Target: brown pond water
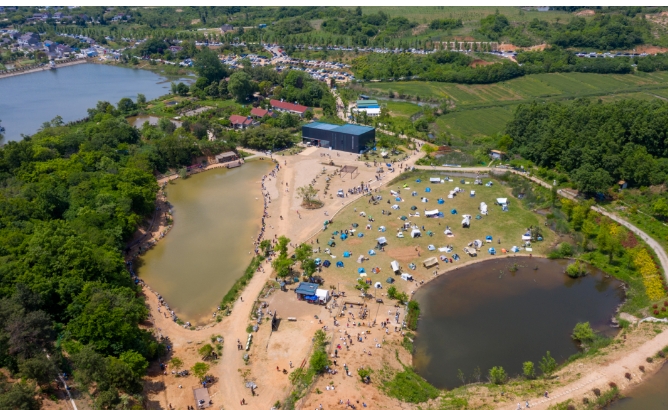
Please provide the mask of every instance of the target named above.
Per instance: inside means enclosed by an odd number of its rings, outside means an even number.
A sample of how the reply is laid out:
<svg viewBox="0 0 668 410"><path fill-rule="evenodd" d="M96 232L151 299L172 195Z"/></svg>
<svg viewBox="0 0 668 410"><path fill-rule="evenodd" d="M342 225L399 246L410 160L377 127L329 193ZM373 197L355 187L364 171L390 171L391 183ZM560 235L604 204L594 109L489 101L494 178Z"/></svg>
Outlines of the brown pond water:
<svg viewBox="0 0 668 410"><path fill-rule="evenodd" d="M269 161L249 161L241 167L232 169L219 168L207 171L169 185L166 190L169 202L173 205L174 227L160 242L144 255L138 266L138 275L154 290L161 294L170 307L184 321L200 324L206 321L216 309L225 294L243 273L252 259L253 243L260 231L263 203L261 193L261 177L270 171L273 163Z"/></svg>
<svg viewBox="0 0 668 410"><path fill-rule="evenodd" d="M593 268L587 276L573 280L563 273L568 261L537 258L500 258L467 266L436 279L418 290L415 296L421 307L421 316L415 341L413 364L419 374L438 388L451 388L463 384L457 377L458 369L462 370L468 382L472 382L475 367L479 367L484 382L491 366L502 366L510 376L521 374L523 361L533 361L538 374L538 363L547 350L560 363L579 350L569 336L577 323L588 321L595 330L610 336L617 332L608 326L616 308L623 300L623 292L618 281ZM513 274L509 270L515 262L521 266Z"/></svg>
<svg viewBox="0 0 668 410"><path fill-rule="evenodd" d="M608 410L663 410L668 409L668 366L664 365L657 373L647 380L642 382L639 386L627 393L625 398L618 401L607 407Z"/></svg>

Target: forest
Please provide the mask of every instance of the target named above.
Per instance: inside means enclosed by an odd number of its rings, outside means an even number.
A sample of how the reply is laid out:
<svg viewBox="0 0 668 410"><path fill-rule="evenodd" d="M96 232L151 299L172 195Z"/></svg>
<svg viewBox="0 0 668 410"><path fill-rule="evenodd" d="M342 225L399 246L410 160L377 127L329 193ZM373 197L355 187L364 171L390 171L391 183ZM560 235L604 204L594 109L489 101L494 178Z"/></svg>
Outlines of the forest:
<svg viewBox="0 0 668 410"><path fill-rule="evenodd" d="M122 251L142 220L153 211L157 186L153 170L192 164L194 158L207 152L213 154L229 149L224 143L200 140L184 127L177 129L146 126L140 131L126 123L125 114L132 108L125 99L115 106L103 101L89 111L89 121L74 125L63 125L59 118L44 124L39 132L20 141L10 141L0 149L0 366L6 368L12 376L24 380L12 384L2 380L0 392L0 408L39 409L39 404L34 393L37 385L48 394L57 373L69 373L81 386L92 386L97 408L107 408L118 403L122 394L131 397L142 392L141 380L149 363L166 348L138 325L147 319L148 312L140 292L125 265Z"/></svg>
<svg viewBox="0 0 668 410"><path fill-rule="evenodd" d="M666 134L668 127L668 103L659 100L649 101L627 99L610 103L594 102L584 99L579 99L571 103L535 103L521 105L516 109L513 119L507 124L506 132L512 140L509 151L532 161L538 166L568 173L578 189L586 194L603 193L620 179L626 181L630 187L644 187L665 183L668 176L668 142Z"/></svg>

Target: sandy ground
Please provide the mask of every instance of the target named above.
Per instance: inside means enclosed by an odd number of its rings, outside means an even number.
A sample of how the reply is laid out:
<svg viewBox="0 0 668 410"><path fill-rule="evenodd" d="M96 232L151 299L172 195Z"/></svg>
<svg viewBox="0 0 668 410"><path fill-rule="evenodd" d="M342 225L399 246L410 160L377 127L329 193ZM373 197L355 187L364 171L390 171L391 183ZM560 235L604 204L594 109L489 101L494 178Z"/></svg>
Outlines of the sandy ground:
<svg viewBox="0 0 668 410"><path fill-rule="evenodd" d="M249 353L249 366L244 365L243 352L237 349L237 339L245 345L253 302L257 299L271 275L271 266L265 262L233 306L231 315L216 323L193 331L178 325L157 310L159 305L156 295L146 288L144 293L151 312L151 323L147 324L159 337L166 337L171 347L170 355L163 362L175 356L183 360L184 364L181 370L188 369L200 359L197 350L203 343L211 343L212 336L221 336L224 341L223 353L216 362L212 362L210 374L216 378L216 382L208 386L214 408L236 409L241 407L240 403L243 398L253 408L269 409L277 400L283 400L289 393L289 379L282 372L283 368L289 369L289 361L296 367L308 357L311 341L309 336L322 326L315 317L330 316L323 308L296 302L294 292L277 292L265 300L271 310L276 309L283 320L292 315L297 321L281 320L279 330L272 334L268 323L261 325L254 337ZM271 197L266 237L270 239L284 234L292 240L291 246L295 246L319 232L325 219L330 219L343 207L359 197L339 198L335 196L339 189L346 190L374 178L376 167L366 167L357 155L317 148L308 148L298 155L275 157L281 167L276 178L267 178L265 185ZM162 373L157 362L149 371L146 387L150 409L184 409L195 404L192 389L200 386L194 377L176 377L169 366ZM318 210L304 210L294 188L310 184L315 180L315 187L321 190L320 198L326 204ZM331 177L327 196L323 194L326 177L346 164L358 167L358 174ZM253 397L245 384L246 380L257 384L257 395ZM376 188L396 175L385 173L384 179L371 186ZM422 154L414 154L404 165L412 165ZM161 219L155 226L164 226ZM162 232L155 227L151 232Z"/></svg>

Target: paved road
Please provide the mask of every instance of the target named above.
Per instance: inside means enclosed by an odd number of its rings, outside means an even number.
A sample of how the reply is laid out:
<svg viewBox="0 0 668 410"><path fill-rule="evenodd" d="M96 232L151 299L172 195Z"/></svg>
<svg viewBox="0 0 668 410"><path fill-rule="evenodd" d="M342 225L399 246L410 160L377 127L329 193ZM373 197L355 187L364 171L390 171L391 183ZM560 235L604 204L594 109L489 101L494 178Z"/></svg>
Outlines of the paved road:
<svg viewBox="0 0 668 410"><path fill-rule="evenodd" d="M592 206L591 210L606 216L624 226L642 238L654 251L658 257L663 269L664 276L668 281L668 256L662 246L655 240L643 231L623 218L613 213L611 213L598 206ZM417 169L432 170L457 171L462 172L490 172L500 174L508 171L525 177L549 189L553 188L550 184L537 178L529 176L524 173L511 169L480 167L455 167L433 166L416 166ZM572 200L579 201L570 192L562 190L556 191L559 195Z"/></svg>

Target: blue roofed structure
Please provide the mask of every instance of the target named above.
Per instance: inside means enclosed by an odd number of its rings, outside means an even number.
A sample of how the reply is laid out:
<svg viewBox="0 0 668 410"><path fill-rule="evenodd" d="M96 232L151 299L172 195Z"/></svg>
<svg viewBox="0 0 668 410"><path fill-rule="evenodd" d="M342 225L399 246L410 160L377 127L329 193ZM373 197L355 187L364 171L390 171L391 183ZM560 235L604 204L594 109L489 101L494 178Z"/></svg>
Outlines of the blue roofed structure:
<svg viewBox="0 0 668 410"><path fill-rule="evenodd" d="M375 128L371 127L352 124L338 125L320 122L313 122L302 126L302 136L305 142L309 142L315 146L354 153L360 153L367 149L370 143L375 143Z"/></svg>
<svg viewBox="0 0 668 410"><path fill-rule="evenodd" d="M318 285L314 283L300 282L298 286L295 291L298 295L307 296L314 296L319 286L320 285Z"/></svg>

